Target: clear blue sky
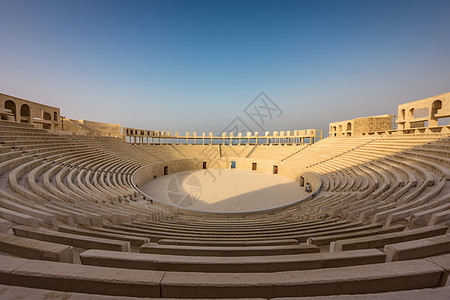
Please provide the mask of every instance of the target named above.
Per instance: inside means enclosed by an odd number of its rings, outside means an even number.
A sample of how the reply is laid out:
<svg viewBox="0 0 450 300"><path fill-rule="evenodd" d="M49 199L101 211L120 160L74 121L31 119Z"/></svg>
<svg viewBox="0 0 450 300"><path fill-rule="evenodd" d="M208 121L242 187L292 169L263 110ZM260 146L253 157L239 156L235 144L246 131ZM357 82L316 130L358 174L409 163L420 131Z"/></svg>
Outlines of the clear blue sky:
<svg viewBox="0 0 450 300"><path fill-rule="evenodd" d="M450 1L378 1L190 1L186 0L140 1L44 1L0 0L0 92L60 107L65 117L115 123L131 127L166 130L219 132L238 115L245 120L244 108L263 90L283 111L283 115L266 125L268 130L302 129L311 128L327 129L329 122L385 113L396 114L398 104L450 91Z"/></svg>

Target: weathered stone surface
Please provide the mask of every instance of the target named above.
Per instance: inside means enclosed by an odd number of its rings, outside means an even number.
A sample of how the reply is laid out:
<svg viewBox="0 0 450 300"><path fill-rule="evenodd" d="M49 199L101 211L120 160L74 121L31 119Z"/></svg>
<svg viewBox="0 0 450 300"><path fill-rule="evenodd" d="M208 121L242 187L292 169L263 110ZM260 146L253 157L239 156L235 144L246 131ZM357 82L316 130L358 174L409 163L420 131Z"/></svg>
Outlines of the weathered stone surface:
<svg viewBox="0 0 450 300"><path fill-rule="evenodd" d="M155 243L148 243L150 244L145 244L140 247L140 252L143 253L164 254L173 255L200 256L217 256L221 257L234 256L250 256L273 255L284 255L306 253L312 253L319 252L317 246L304 244L296 245L270 246L258 246L236 247L189 246L160 245Z"/></svg>
<svg viewBox="0 0 450 300"><path fill-rule="evenodd" d="M160 292L159 285L164 273L155 271L130 270L98 267L41 261L37 261L0 256L1 268L2 271L0 279L0 283L4 284L47 289L61 291L122 296L149 297L160 297Z"/></svg>
<svg viewBox="0 0 450 300"><path fill-rule="evenodd" d="M37 229L33 229L23 226L16 226L12 229L16 235L33 239L68 245L71 245L75 247L86 249L100 249L122 251L130 251L130 243L128 242L92 237L84 236L66 233L62 233L53 231Z"/></svg>
<svg viewBox="0 0 450 300"><path fill-rule="evenodd" d="M423 239L416 240L400 243L391 244L385 246L384 251L387 255L386 261L391 262L389 261L405 260L410 259L423 258L431 256L445 253L450 252L450 233L445 235L439 236Z"/></svg>
<svg viewBox="0 0 450 300"><path fill-rule="evenodd" d="M220 295L224 297L262 297L267 298L297 296L310 296L383 292L419 288L436 287L443 273L443 269L425 260L412 260L414 261L375 264L375 265L332 268L325 270L314 270L271 273L233 273L229 274L211 273L190 273L174 272L166 273L161 283L162 297L182 297L187 298L192 297L205 298Z"/></svg>
<svg viewBox="0 0 450 300"><path fill-rule="evenodd" d="M302 298L293 297L273 298L273 300L383 300L387 299L392 300L406 300L404 299L412 300L435 299L450 299L450 287L439 287L441 288L436 288L416 289L408 291L400 291L383 293L369 294L347 295L320 296L312 297L300 297Z"/></svg>
<svg viewBox="0 0 450 300"><path fill-rule="evenodd" d="M73 263L73 248L69 246L36 240L19 237L7 234L0 234L0 251L6 253L19 257L34 259L54 261Z"/></svg>
<svg viewBox="0 0 450 300"><path fill-rule="evenodd" d="M295 255L265 256L222 257L219 259L215 257L196 256L192 257L188 256L130 253L99 250L89 250L79 254L83 264L101 266L137 269L142 269L168 271L199 272L227 273L272 272L314 269L378 263L384 262L385 258L385 254L378 250L372 249L343 252L329 253L319 253Z"/></svg>

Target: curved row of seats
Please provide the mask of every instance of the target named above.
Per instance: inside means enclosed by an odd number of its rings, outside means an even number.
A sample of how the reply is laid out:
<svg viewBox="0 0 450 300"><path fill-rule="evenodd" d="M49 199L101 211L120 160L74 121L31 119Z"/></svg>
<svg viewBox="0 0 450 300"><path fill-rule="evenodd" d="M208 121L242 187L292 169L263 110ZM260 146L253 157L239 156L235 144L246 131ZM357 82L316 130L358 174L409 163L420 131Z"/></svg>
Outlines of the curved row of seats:
<svg viewBox="0 0 450 300"><path fill-rule="evenodd" d="M441 136L417 136L413 138L383 137L336 156L311 165L311 169L323 175L323 192L314 202L312 210L323 215L347 217L356 220L377 222L385 221L387 225L397 221L410 220L412 225L419 220L423 222L430 221L433 215L431 212L440 212L445 211L448 200L448 173L450 169L450 161L445 157L436 157L428 153L429 145L448 145L449 139ZM413 217L413 213L421 213L420 218ZM436 209L426 213L422 212L432 208ZM444 154L445 150L441 149L439 153Z"/></svg>
<svg viewBox="0 0 450 300"><path fill-rule="evenodd" d="M103 299L121 297L174 298L276 298L313 296L315 300L327 295L357 294L363 299L374 293L392 297L449 295L449 290L441 287L446 284L450 266L450 238L447 224L450 209L448 179L450 151L450 139L440 135L327 139L308 147L278 146L277 159L311 169L322 176L322 191L312 199L287 208L262 213L225 215L184 211L144 201L131 186L131 176L139 167L152 162L201 157L268 157L272 146L260 146L128 145L119 139L55 134L23 125L0 122L0 238L0 294L18 296L34 293L36 299L48 297L48 291L57 291L55 295L85 299Z"/></svg>

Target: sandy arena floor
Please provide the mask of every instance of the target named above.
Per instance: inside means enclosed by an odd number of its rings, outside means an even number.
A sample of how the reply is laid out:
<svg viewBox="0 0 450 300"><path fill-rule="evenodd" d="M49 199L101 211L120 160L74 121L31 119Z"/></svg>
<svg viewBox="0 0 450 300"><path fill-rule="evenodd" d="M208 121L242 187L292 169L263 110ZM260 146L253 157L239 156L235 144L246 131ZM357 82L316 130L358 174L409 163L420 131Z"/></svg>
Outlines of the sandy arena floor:
<svg viewBox="0 0 450 300"><path fill-rule="evenodd" d="M204 170L185 171L160 177L147 183L142 189L146 194L159 201L180 207L204 211L219 212L240 212L262 210L282 206L299 200L309 195L298 183L288 178L277 175L246 170L230 169L210 169Z"/></svg>

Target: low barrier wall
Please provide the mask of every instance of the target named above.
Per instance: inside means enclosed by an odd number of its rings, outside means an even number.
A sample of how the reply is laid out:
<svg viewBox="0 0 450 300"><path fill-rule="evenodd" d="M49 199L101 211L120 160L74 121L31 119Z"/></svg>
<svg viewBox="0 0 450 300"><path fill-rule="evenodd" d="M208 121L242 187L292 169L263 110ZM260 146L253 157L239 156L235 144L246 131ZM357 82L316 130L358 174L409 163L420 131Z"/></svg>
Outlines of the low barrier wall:
<svg viewBox="0 0 450 300"><path fill-rule="evenodd" d="M253 215L258 214L268 214L286 210L296 205L301 202L309 200L315 197L320 191L322 184L319 174L310 171L293 163L262 159L235 157L229 157L225 158L200 158L184 159L160 162L156 162L143 166L134 172L132 176L132 184L135 189L148 200L155 202L174 212L193 215L208 214L230 216L249 214ZM244 212L210 212L202 211L186 208L182 208L166 203L161 202L143 192L140 188L150 181L164 175L164 168L167 167L168 174L191 170L201 170L205 161L208 169L230 169L233 161L236 169L252 170L253 163L257 163L257 170L254 172L273 173L274 166L278 166L278 175L286 177L300 183L300 178L303 177L305 185L309 181L312 191L311 195L287 205L264 210Z"/></svg>

